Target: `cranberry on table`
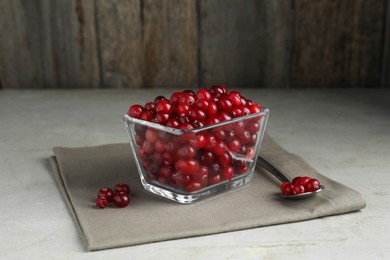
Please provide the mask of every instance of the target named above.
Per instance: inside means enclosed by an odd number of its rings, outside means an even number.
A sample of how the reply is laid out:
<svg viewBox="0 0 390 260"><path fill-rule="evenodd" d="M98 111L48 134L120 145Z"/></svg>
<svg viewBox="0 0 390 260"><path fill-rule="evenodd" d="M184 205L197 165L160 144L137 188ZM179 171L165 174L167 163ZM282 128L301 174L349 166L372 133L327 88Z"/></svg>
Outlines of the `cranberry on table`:
<svg viewBox="0 0 390 260"><path fill-rule="evenodd" d="M130 193L130 188L128 184L122 183L118 183L120 184L116 184L114 188L115 193L124 192L128 194Z"/></svg>
<svg viewBox="0 0 390 260"><path fill-rule="evenodd" d="M112 202L114 195L114 193L112 189L108 188L102 188L104 189L100 189L97 196L99 198L103 198L107 200L107 202Z"/></svg>
<svg viewBox="0 0 390 260"><path fill-rule="evenodd" d="M122 208L127 206L130 202L130 198L129 194L128 194L124 192L119 192L121 193L116 193L113 200L115 205L118 207Z"/></svg>
<svg viewBox="0 0 390 260"><path fill-rule="evenodd" d="M98 208L102 208L102 209L107 207L108 203L108 201L104 198L97 198L96 201L96 205Z"/></svg>

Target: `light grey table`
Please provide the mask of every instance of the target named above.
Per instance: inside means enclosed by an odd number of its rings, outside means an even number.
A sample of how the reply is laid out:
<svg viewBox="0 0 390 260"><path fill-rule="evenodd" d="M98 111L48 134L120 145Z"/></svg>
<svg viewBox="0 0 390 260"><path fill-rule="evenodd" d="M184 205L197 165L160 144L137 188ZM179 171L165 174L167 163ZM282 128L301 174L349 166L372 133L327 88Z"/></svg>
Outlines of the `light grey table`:
<svg viewBox="0 0 390 260"><path fill-rule="evenodd" d="M390 91L382 89L372 90L279 90L262 89L258 90L242 90L243 94L271 109L268 132L285 148L298 154L323 174L362 193L368 206L360 212L283 225L272 226L235 232L94 252L86 252L71 217L51 176L47 158L52 155L52 146L91 146L108 143L128 142L121 119L131 103L147 101L159 94L168 94L173 90L112 90L90 91L86 90L48 91L0 91L0 240L0 259L71 259L75 258L108 259L188 259L292 259L384 259L390 256L390 198L389 194L390 180Z"/></svg>

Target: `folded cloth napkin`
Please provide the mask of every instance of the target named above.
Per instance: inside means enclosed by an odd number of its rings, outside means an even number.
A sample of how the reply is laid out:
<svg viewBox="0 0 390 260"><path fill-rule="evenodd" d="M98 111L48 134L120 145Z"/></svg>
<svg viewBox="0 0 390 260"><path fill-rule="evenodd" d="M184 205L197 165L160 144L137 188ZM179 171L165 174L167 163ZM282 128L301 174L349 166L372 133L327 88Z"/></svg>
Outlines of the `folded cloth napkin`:
<svg viewBox="0 0 390 260"><path fill-rule="evenodd" d="M327 188L317 195L305 200L294 201L283 199L279 194L279 184L263 170L257 167L250 184L235 190L218 195L194 204L184 205L159 197L144 190L140 182L129 144L112 144L94 147L74 148L54 147L55 157L50 158L53 172L59 188L80 232L88 250L98 250L180 238L197 236L258 227L269 225L293 222L355 211L364 208L366 204L359 193L320 174L299 157L286 151L268 136L265 136L261 150L261 155L289 177L307 175L317 179ZM132 201L128 207L119 209L114 207L109 207L103 210L96 207L95 203L97 192L100 188L111 187L120 182L130 183Z"/></svg>

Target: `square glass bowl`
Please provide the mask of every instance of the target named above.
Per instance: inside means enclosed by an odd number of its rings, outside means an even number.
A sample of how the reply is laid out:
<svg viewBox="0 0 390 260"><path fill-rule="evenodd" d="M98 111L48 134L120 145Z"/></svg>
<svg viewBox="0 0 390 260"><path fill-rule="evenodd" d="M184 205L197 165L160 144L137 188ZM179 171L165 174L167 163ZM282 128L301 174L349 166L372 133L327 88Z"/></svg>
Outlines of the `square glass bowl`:
<svg viewBox="0 0 390 260"><path fill-rule="evenodd" d="M171 200L181 203L192 203L220 193L235 189L249 183L253 175L269 115L269 109L263 107L260 113L252 114L191 130L181 130L130 117L126 114L123 118L142 185L148 191Z"/></svg>

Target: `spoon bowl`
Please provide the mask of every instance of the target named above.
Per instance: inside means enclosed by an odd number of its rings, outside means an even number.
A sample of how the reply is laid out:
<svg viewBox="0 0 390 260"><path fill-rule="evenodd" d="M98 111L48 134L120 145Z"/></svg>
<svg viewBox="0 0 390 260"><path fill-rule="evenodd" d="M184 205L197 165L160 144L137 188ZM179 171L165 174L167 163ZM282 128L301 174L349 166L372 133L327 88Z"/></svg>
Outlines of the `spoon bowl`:
<svg viewBox="0 0 390 260"><path fill-rule="evenodd" d="M266 170L275 177L282 183L286 182L290 182L290 181L286 176L267 161L261 157L259 156L257 161L257 165L265 169ZM287 199L294 200L309 198L326 188L322 185L320 185L320 188L314 191L310 192L305 192L300 194L292 195L285 195L281 194L282 197Z"/></svg>

